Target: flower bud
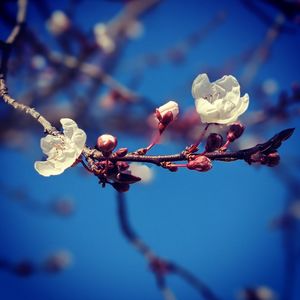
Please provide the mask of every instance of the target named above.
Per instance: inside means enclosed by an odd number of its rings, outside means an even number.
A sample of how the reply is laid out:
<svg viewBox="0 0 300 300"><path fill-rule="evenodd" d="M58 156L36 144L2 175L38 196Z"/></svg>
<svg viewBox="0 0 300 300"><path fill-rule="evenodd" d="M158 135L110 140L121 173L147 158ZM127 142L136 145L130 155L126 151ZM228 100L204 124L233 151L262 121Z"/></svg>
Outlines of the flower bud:
<svg viewBox="0 0 300 300"><path fill-rule="evenodd" d="M200 172L204 172L208 171L212 168L212 164L211 160L207 157L203 155L197 157L195 157L197 158L188 162L187 167L188 169L195 170Z"/></svg>
<svg viewBox="0 0 300 300"><path fill-rule="evenodd" d="M119 171L124 171L128 169L129 168L129 164L127 162L123 161L119 161L118 163L117 161L117 164Z"/></svg>
<svg viewBox="0 0 300 300"><path fill-rule="evenodd" d="M123 157L128 153L128 149L126 148L121 148L116 151L116 155L119 157Z"/></svg>
<svg viewBox="0 0 300 300"><path fill-rule="evenodd" d="M221 135L216 133L213 133L209 135L206 142L205 150L208 152L212 152L220 148L223 144L223 137Z"/></svg>
<svg viewBox="0 0 300 300"><path fill-rule="evenodd" d="M132 184L137 182L141 180L141 178L130 174L124 173L118 173L116 177L116 180L121 183L123 183Z"/></svg>
<svg viewBox="0 0 300 300"><path fill-rule="evenodd" d="M98 137L96 146L98 150L99 150L105 154L107 154L113 151L117 145L117 141L116 137L113 136L108 134L104 134Z"/></svg>
<svg viewBox="0 0 300 300"><path fill-rule="evenodd" d="M238 123L233 123L229 128L229 130L227 134L227 140L231 142L232 142L240 137L243 133L245 128L242 124Z"/></svg>
<svg viewBox="0 0 300 300"><path fill-rule="evenodd" d="M126 183L123 183L115 182L113 183L112 184L112 185L115 189L116 190L119 192L126 192L130 189L130 185Z"/></svg>
<svg viewBox="0 0 300 300"><path fill-rule="evenodd" d="M156 113L155 113L157 118L162 124L166 126L176 118L179 112L179 108L177 103L174 101L170 101L156 109Z"/></svg>
<svg viewBox="0 0 300 300"><path fill-rule="evenodd" d="M270 167L273 167L279 164L280 160L280 156L278 152L277 151L273 151L275 152L272 152L267 155L265 164Z"/></svg>
<svg viewBox="0 0 300 300"><path fill-rule="evenodd" d="M248 161L249 164L256 163L260 163L264 164L266 157L266 155L262 153L259 151L251 155Z"/></svg>

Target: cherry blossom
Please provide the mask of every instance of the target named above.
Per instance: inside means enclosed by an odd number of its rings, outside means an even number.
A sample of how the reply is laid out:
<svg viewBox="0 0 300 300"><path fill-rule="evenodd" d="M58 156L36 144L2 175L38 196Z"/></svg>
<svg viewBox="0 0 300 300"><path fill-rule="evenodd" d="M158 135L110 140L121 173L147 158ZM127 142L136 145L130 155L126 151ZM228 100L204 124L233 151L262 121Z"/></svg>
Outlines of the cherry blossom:
<svg viewBox="0 0 300 300"><path fill-rule="evenodd" d="M61 174L66 169L73 165L82 152L85 145L86 139L86 135L83 130L78 128L77 124L71 119L65 118L60 119L63 129L63 134L55 135L47 135L46 137L42 138L40 143L42 150L48 157L46 161L39 161L35 162L34 167L39 174L44 176L57 175Z"/></svg>
<svg viewBox="0 0 300 300"><path fill-rule="evenodd" d="M210 82L207 74L201 74L197 76L192 85L192 94L195 100L196 109L203 123L207 123L230 124L236 121L240 115L244 113L248 107L249 103L249 97L247 93L242 97L240 97L240 86L236 78L231 75L226 75L214 82Z"/></svg>

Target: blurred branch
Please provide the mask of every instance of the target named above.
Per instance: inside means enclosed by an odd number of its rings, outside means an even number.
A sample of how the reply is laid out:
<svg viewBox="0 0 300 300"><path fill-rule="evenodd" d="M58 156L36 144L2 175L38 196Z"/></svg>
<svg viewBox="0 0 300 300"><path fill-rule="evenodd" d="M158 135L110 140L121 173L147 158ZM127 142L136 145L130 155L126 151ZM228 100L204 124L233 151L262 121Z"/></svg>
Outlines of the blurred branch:
<svg viewBox="0 0 300 300"><path fill-rule="evenodd" d="M218 299L210 289L206 285L190 272L186 269L174 263L161 258L154 254L154 253L149 246L145 244L141 238L140 239L130 225L129 220L125 195L126 194L118 192L117 194L118 216L120 225L122 232L127 239L144 257L146 261L148 261L149 265L157 280L157 284L163 295L166 300L171 300L176 299L173 293L167 286L165 281L165 277L169 274L174 274L179 276L196 289L203 298L209 300L216 300Z"/></svg>

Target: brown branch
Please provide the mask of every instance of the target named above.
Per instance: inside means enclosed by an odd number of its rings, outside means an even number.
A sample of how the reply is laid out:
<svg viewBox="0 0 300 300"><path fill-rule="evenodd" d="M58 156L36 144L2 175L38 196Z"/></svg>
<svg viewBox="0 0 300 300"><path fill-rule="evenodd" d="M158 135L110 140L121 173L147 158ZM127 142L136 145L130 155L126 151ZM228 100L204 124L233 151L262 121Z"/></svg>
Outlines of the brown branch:
<svg viewBox="0 0 300 300"><path fill-rule="evenodd" d="M24 104L22 104L18 102L9 95L8 92L4 78L0 78L0 96L3 100L6 103L10 105L15 109L30 115L33 118L39 123L43 126L45 132L49 133L50 134L54 134L58 133L57 129L51 125L49 121L33 108L30 107Z"/></svg>
<svg viewBox="0 0 300 300"><path fill-rule="evenodd" d="M6 78L8 60L10 55L11 49L11 45L15 42L21 31L21 29L24 24L26 16L27 0L18 0L18 10L16 20L16 24L7 38L5 42L1 41L0 42L1 51L2 51L0 67L0 79L5 78Z"/></svg>
<svg viewBox="0 0 300 300"><path fill-rule="evenodd" d="M25 22L27 5L27 0L18 0L18 11L16 20L16 24L12 31L8 37L6 41L6 43L11 44L13 44L20 32L23 24Z"/></svg>

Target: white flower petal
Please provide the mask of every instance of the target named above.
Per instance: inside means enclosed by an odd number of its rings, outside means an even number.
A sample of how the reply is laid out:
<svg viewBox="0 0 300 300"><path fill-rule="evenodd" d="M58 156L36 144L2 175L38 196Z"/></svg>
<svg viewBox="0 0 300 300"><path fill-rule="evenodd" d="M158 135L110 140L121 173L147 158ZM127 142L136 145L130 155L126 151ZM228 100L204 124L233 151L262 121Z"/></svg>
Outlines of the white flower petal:
<svg viewBox="0 0 300 300"><path fill-rule="evenodd" d="M162 118L168 111L172 112L173 118L174 119L176 118L179 113L179 107L177 102L173 101L170 101L165 104L159 107L158 110L160 113Z"/></svg>
<svg viewBox="0 0 300 300"><path fill-rule="evenodd" d="M216 80L214 83L224 88L227 92L231 91L235 88L241 89L240 88L240 86L237 80L234 76L230 75L225 75L220 79Z"/></svg>
<svg viewBox="0 0 300 300"><path fill-rule="evenodd" d="M201 98L205 98L209 93L210 88L211 84L207 75L208 74L201 74L197 76L193 82L192 87L192 94L195 99Z"/></svg>
<svg viewBox="0 0 300 300"><path fill-rule="evenodd" d="M82 151L85 145L87 137L85 132L83 130L79 129L78 128L72 137L71 140L75 145L78 156Z"/></svg>
<svg viewBox="0 0 300 300"><path fill-rule="evenodd" d="M67 118L63 118L61 119L60 120L61 125L62 123L63 131L64 135L68 138L71 139L74 133L78 128L77 124L71 119Z"/></svg>
<svg viewBox="0 0 300 300"><path fill-rule="evenodd" d="M239 116L244 113L247 109L249 105L249 95L246 93L243 97L239 98L241 99L240 104L240 106L237 111L238 116Z"/></svg>
<svg viewBox="0 0 300 300"><path fill-rule="evenodd" d="M192 90L192 94L195 99L196 110L200 116L202 122L207 123L229 124L237 120L240 115L245 112L249 104L249 97L247 93L242 97L240 97L240 86L236 78L230 75L226 75L214 82L210 83L206 74L199 74L193 83Z"/></svg>
<svg viewBox="0 0 300 300"><path fill-rule="evenodd" d="M49 176L54 175L58 175L62 173L66 169L60 169L56 167L49 161L38 161L34 163L34 167L35 169L40 175L48 177Z"/></svg>
<svg viewBox="0 0 300 300"><path fill-rule="evenodd" d="M48 155L53 148L55 144L61 143L61 138L57 136L48 135L45 137L41 138L40 142L40 146L44 154Z"/></svg>
<svg viewBox="0 0 300 300"><path fill-rule="evenodd" d="M196 109L200 116L202 123L212 123L216 122L217 119L218 121L219 114L218 110L215 105L211 104L211 103L204 99L200 98L195 100Z"/></svg>

